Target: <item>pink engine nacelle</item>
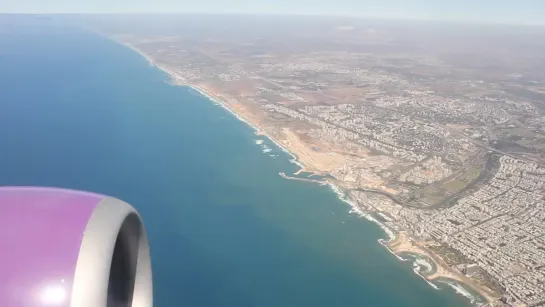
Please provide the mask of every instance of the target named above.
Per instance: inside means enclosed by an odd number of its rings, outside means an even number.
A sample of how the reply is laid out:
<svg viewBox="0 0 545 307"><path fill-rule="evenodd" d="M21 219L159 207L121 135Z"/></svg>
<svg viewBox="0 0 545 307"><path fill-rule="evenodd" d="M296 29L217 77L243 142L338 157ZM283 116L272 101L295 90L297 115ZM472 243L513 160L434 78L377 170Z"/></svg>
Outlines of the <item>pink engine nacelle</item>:
<svg viewBox="0 0 545 307"><path fill-rule="evenodd" d="M61 189L25 187L0 187L0 306L5 307L149 307L153 306L152 273L149 246L144 226L138 213L132 206L118 199L91 193Z"/></svg>

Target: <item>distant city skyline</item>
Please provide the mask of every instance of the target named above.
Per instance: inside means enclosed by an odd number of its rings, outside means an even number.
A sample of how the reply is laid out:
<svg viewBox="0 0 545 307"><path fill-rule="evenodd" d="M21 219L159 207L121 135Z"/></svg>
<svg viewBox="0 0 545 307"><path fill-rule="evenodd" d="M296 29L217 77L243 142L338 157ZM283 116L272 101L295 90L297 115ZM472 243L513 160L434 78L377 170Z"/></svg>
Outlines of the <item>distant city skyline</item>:
<svg viewBox="0 0 545 307"><path fill-rule="evenodd" d="M434 20L499 23L528 24L545 24L545 1L535 0L520 0L516 2L505 0L485 0L479 1L463 0L446 2L433 0L338 0L334 1L316 0L283 0L269 1L235 0L228 1L218 0L203 0L181 3L175 0L156 0L152 1L142 0L51 0L47 1L39 0L17 0L0 3L0 13L35 13L39 14L58 13L224 13L263 14L340 15L372 18L395 19Z"/></svg>

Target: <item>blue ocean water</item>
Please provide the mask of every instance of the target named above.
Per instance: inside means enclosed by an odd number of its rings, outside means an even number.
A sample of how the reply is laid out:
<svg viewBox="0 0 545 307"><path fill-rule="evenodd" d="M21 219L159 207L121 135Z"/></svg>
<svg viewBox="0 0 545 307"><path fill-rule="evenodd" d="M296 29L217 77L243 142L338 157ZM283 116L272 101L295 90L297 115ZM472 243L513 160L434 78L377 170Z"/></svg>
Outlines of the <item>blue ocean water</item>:
<svg viewBox="0 0 545 307"><path fill-rule="evenodd" d="M277 173L297 170L287 155L265 140L277 157L263 153L252 130L221 108L189 89L167 85L168 76L150 65L137 54L105 38L79 30L50 25L30 26L16 25L0 33L0 185L32 185L53 186L86 190L112 195L133 204L143 215L152 247L156 306L222 307L353 306L410 307L469 306L468 302L449 290L435 290L414 274L410 264L400 262L376 242L384 235L377 226L350 214L348 205L340 202L331 190L308 183L282 179Z"/></svg>

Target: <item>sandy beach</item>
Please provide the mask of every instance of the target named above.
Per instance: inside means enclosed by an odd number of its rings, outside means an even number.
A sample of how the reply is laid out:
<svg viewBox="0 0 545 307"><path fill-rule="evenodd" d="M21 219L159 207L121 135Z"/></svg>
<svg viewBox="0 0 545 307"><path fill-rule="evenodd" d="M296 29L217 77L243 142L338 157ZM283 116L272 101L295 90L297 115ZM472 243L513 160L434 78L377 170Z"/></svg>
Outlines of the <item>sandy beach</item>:
<svg viewBox="0 0 545 307"><path fill-rule="evenodd" d="M279 139L268 133L256 114L251 113L244 105L225 96L204 84L191 84L169 69L158 64L151 58L144 53L128 43L116 41L136 52L146 59L150 64L162 70L172 78L173 85L189 87L213 101L253 128L256 134L267 137L279 147L293 158L292 162L302 167L298 172L304 171L323 174L332 166L337 166L342 162L335 157L322 152L320 156L299 139L295 133L287 128L282 129L283 139ZM374 221L380 225L390 237L390 242L381 241L390 251L397 255L401 253L409 253L424 256L433 261L436 268L434 273L422 276L430 282L438 279L449 279L473 290L488 301L492 301L498 299L493 293L475 285L469 278L451 268L439 257L424 247L423 243L415 242L403 232L395 233L388 229L378 221L371 217L367 219ZM351 203L343 197L344 193L340 188L328 182L332 188L342 200ZM361 215L366 215L356 204L350 204L355 212Z"/></svg>

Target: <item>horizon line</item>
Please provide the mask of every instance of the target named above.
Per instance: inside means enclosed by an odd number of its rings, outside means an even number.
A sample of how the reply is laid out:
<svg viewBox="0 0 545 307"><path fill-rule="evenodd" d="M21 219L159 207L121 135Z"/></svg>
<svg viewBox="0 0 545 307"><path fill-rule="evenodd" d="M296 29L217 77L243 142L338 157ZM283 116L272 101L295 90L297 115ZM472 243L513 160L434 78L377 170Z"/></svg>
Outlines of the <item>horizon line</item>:
<svg viewBox="0 0 545 307"><path fill-rule="evenodd" d="M201 12L197 11L193 12L188 11L184 12L139 12L75 12L0 12L0 16L5 15L45 16L65 16L69 15L76 16L98 16L102 15L109 16L120 16L124 15L135 16L139 15L143 16L164 15L223 15L227 16L232 15L243 15L247 16L256 15L261 16L265 15L270 16L312 17L346 18L355 19L361 19L387 21L416 22L433 22L469 24L488 25L530 26L545 27L545 22L529 22L523 23L517 22L481 20L465 20L452 18L448 19L442 19L424 18L412 16L371 16L347 14L313 13L268 12Z"/></svg>

